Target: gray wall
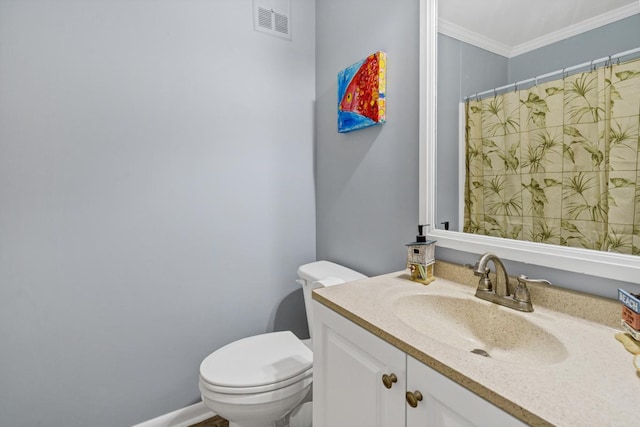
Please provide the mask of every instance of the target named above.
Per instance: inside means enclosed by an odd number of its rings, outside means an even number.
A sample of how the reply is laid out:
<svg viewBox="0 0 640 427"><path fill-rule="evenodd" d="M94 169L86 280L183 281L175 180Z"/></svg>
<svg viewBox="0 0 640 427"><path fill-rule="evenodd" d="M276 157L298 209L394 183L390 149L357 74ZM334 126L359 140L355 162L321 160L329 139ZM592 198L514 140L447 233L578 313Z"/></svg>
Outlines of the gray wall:
<svg viewBox="0 0 640 427"><path fill-rule="evenodd" d="M317 2L316 87L316 176L317 258L336 261L369 275L385 273L402 269L406 261L406 251L404 245L415 238L418 219L418 134L419 0L376 1L354 0L323 0ZM387 122L383 125L343 134L337 132L337 72L378 50L387 51Z"/></svg>
<svg viewBox="0 0 640 427"><path fill-rule="evenodd" d="M462 225L458 223L458 189L460 184L458 175L459 141L459 103L463 97L483 89L497 87L505 83L508 77L508 59L442 34L438 34L437 107L437 187L438 197L436 207L436 228L444 228L442 222L449 221L450 230L460 230Z"/></svg>
<svg viewBox="0 0 640 427"><path fill-rule="evenodd" d="M509 59L509 74L508 79L504 84L531 78L535 76L550 72L628 50L640 47L640 13L632 16L532 51Z"/></svg>
<svg viewBox="0 0 640 427"><path fill-rule="evenodd" d="M313 170L315 42L315 0L296 0L293 9L293 42L253 32L251 1L223 0L52 1L0 0L0 426L127 426L198 401L197 376L200 361L213 350L233 340L269 330L291 328L305 336L304 310L295 280L298 265L315 260L315 210Z"/></svg>

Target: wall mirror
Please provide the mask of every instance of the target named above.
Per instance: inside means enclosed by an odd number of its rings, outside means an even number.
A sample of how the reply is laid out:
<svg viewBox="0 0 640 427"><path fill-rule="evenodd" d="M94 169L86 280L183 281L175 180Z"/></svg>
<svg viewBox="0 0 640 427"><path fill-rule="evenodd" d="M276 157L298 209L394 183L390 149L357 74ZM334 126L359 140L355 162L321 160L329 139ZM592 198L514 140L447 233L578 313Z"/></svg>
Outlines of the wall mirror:
<svg viewBox="0 0 640 427"><path fill-rule="evenodd" d="M528 81L529 87L570 73L566 69L580 73L597 67L597 61L618 53L637 50L640 45L640 2L633 0L580 0L559 2L551 0L532 2L516 0L497 0L482 2L471 0L448 0L439 4L436 0L421 0L420 120L420 222L430 225L428 235L437 241L437 246L477 254L490 251L505 259L629 282L637 282L640 278L640 258L636 255L483 235L462 232L464 198L463 193L465 160L459 136L465 132L460 123L462 98L489 91L491 97L508 90L511 84ZM640 57L637 52L624 59ZM584 69L573 67L582 64ZM640 227L636 218L635 227Z"/></svg>

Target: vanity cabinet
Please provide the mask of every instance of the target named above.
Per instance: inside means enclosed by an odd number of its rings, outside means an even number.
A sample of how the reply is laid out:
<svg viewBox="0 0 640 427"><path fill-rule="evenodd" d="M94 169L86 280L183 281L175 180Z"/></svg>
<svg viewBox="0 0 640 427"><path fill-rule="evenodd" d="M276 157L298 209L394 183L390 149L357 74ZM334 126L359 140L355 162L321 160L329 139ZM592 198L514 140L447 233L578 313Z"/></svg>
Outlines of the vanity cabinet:
<svg viewBox="0 0 640 427"><path fill-rule="evenodd" d="M313 402L313 427L405 427L405 402L406 354L331 310L314 301L314 320L313 335L314 349ZM382 381L382 375L386 375L387 388Z"/></svg>
<svg viewBox="0 0 640 427"><path fill-rule="evenodd" d="M420 391L422 399L415 408L407 406L406 415L406 427L523 427L528 425L501 409L414 358L407 355L407 392Z"/></svg>
<svg viewBox="0 0 640 427"><path fill-rule="evenodd" d="M468 427L472 426L511 427L527 426L524 423L412 357L323 305L314 301L314 329L313 427Z"/></svg>

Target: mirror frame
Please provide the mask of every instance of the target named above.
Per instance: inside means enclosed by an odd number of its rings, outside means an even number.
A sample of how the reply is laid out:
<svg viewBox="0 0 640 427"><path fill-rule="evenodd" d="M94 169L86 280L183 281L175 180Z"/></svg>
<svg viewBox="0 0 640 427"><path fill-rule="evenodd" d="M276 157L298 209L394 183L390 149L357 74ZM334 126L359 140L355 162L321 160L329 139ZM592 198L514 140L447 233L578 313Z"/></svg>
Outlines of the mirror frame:
<svg viewBox="0 0 640 427"><path fill-rule="evenodd" d="M504 259L572 272L635 283L640 283L640 257L637 256L516 240L444 230L434 228L435 221L437 138L437 60L438 14L437 0L420 0L420 54L419 157L419 224L432 224L427 227L427 237L437 241L436 246L477 254L492 252Z"/></svg>

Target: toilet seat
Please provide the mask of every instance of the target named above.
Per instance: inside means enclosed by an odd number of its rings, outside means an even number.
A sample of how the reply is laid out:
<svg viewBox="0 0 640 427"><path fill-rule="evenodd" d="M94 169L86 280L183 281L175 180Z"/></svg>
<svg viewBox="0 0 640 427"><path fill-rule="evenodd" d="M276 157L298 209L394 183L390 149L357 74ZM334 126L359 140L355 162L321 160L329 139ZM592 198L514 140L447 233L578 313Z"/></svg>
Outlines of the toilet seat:
<svg viewBox="0 0 640 427"><path fill-rule="evenodd" d="M264 392L254 393L240 393L236 394L230 393L221 393L209 390L203 387L204 385L202 381L200 383L200 390L202 398L212 401L225 404L246 405L254 405L280 401L291 397L303 393L311 387L312 383L312 375L302 380L281 388Z"/></svg>
<svg viewBox="0 0 640 427"><path fill-rule="evenodd" d="M201 387L209 391L227 394L250 394L261 393L276 390L306 379L307 378L311 378L314 370L311 368L300 374L285 380L265 385L250 387L229 387L221 386L209 383L201 377L200 378Z"/></svg>
<svg viewBox="0 0 640 427"><path fill-rule="evenodd" d="M282 331L253 336L233 342L212 353L203 360L200 367L200 384L203 389L216 393L229 394L245 394L262 393L283 388L312 377L313 355L311 350L290 331Z"/></svg>

